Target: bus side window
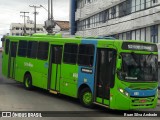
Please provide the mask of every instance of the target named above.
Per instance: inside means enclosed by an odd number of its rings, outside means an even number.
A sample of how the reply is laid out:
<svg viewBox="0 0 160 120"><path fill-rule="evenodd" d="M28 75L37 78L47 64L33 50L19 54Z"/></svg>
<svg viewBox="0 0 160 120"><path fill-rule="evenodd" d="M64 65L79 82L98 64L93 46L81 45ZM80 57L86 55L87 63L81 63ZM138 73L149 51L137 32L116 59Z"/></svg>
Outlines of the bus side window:
<svg viewBox="0 0 160 120"><path fill-rule="evenodd" d="M27 51L28 42L24 40L20 40L19 42L18 51L18 56L25 57L26 57Z"/></svg>
<svg viewBox="0 0 160 120"><path fill-rule="evenodd" d="M28 44L27 57L30 58L36 58L37 55L38 43L37 41L29 41Z"/></svg>
<svg viewBox="0 0 160 120"><path fill-rule="evenodd" d="M77 62L77 58L78 48L78 44L70 43L66 43L64 47L64 53L63 58L63 62L69 64L76 64Z"/></svg>
<svg viewBox="0 0 160 120"><path fill-rule="evenodd" d="M6 39L5 46L5 54L8 54L9 48L9 43L10 43L9 39Z"/></svg>
<svg viewBox="0 0 160 120"><path fill-rule="evenodd" d="M41 60L47 60L48 56L49 44L48 42L39 42L38 49L37 58Z"/></svg>
<svg viewBox="0 0 160 120"><path fill-rule="evenodd" d="M93 67L91 66L93 66L94 50L95 49L94 45L88 44L82 44L79 46L78 61L78 65L85 66Z"/></svg>

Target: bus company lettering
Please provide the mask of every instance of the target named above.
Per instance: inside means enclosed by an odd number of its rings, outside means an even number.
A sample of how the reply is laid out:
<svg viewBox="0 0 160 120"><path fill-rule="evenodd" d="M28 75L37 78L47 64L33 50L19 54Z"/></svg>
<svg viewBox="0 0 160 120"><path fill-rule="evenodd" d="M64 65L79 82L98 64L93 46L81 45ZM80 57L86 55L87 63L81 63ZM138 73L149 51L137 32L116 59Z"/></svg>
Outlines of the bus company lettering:
<svg viewBox="0 0 160 120"><path fill-rule="evenodd" d="M82 72L92 74L93 72L93 70L91 69L86 68L82 68L81 70Z"/></svg>
<svg viewBox="0 0 160 120"><path fill-rule="evenodd" d="M24 66L31 67L33 67L33 64L29 62L24 62Z"/></svg>

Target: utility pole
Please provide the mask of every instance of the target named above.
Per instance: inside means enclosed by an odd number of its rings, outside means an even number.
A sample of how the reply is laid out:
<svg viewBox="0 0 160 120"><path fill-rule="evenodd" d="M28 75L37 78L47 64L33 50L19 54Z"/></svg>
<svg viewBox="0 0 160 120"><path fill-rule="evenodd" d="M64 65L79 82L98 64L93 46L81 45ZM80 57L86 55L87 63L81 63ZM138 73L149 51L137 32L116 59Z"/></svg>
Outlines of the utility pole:
<svg viewBox="0 0 160 120"><path fill-rule="evenodd" d="M37 6L33 5L31 6L30 4L29 6L34 8L34 31L36 34L36 15L39 13L37 12L36 11L37 8L41 8L41 6Z"/></svg>
<svg viewBox="0 0 160 120"><path fill-rule="evenodd" d="M26 27L25 18L30 16L26 16L26 13L30 13L28 12L19 12L25 14L20 16L24 17L24 27L23 32L24 30L24 36L26 33Z"/></svg>
<svg viewBox="0 0 160 120"><path fill-rule="evenodd" d="M48 20L45 21L45 29L46 29L48 33L53 33L53 28L55 28L56 23L55 23L53 15L53 0L48 0ZM41 4L41 6L42 6L42 5ZM43 8L44 8L44 7L43 6Z"/></svg>

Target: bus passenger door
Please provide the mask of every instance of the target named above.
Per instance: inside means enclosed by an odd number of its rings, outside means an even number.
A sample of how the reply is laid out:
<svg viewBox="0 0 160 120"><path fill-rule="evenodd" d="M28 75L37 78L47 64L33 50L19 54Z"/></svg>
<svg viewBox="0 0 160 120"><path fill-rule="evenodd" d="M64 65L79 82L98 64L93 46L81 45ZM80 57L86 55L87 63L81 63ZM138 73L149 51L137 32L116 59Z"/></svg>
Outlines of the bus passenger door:
<svg viewBox="0 0 160 120"><path fill-rule="evenodd" d="M98 49L97 54L97 58L96 75L96 80L95 84L96 90L96 99L95 101L102 104L107 105L109 105L110 93L110 88L114 78L114 72L113 72L115 67L115 63L116 59L115 54L115 50L111 49Z"/></svg>
<svg viewBox="0 0 160 120"><path fill-rule="evenodd" d="M11 42L10 45L9 57L8 66L8 76L9 78L13 78L14 79L15 78L16 64L16 58L17 46L17 42Z"/></svg>
<svg viewBox="0 0 160 120"><path fill-rule="evenodd" d="M51 90L55 91L59 91L60 81L59 81L60 79L61 67L62 51L62 46L60 45L51 45L50 56L49 69L48 84L48 89Z"/></svg>

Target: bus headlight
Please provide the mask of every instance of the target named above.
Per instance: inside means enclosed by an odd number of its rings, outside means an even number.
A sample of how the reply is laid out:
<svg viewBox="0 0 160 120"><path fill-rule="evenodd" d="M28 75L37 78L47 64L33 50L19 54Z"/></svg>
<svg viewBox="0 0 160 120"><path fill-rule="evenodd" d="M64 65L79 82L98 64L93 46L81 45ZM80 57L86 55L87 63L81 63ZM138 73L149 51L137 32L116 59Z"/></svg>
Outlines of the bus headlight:
<svg viewBox="0 0 160 120"><path fill-rule="evenodd" d="M120 88L119 91L123 94L128 97L129 95L129 93L124 90Z"/></svg>
<svg viewBox="0 0 160 120"><path fill-rule="evenodd" d="M119 89L120 92L123 93L124 93L124 90L123 89Z"/></svg>
<svg viewBox="0 0 160 120"><path fill-rule="evenodd" d="M126 94L124 95L129 96L129 93L127 92L124 93Z"/></svg>

